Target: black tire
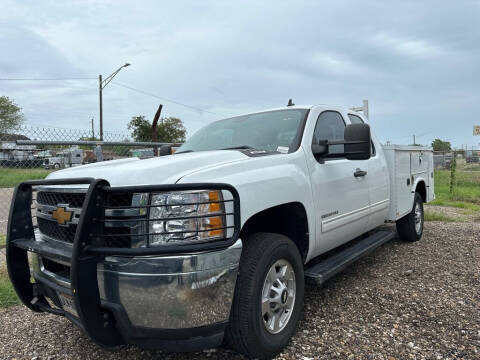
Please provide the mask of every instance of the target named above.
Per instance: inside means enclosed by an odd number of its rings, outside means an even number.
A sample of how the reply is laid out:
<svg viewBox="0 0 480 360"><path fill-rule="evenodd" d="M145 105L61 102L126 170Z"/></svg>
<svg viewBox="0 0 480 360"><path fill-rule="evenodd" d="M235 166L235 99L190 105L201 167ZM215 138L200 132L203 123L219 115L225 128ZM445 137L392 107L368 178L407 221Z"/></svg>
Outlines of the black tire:
<svg viewBox="0 0 480 360"><path fill-rule="evenodd" d="M283 235L270 233L258 233L250 236L245 243L240 263L234 298L231 311L229 324L226 331L225 337L227 344L235 350L242 353L251 358L271 358L286 346L295 332L303 308L304 292L304 282L303 263L296 245L287 237ZM281 331L275 334L268 332L264 323L261 308L262 291L267 273L278 260L286 260L291 266L295 275L295 282L296 286L295 299L290 317Z"/></svg>
<svg viewBox="0 0 480 360"><path fill-rule="evenodd" d="M60 169L60 164L56 163L53 165L54 170L55 169Z"/></svg>
<svg viewBox="0 0 480 360"><path fill-rule="evenodd" d="M423 234L424 216L423 200L420 194L417 191L414 196L414 203L411 212L402 218L396 221L396 225L397 231L401 240L407 242L414 242L420 240ZM419 216L416 216L416 211L417 205L420 212ZM420 221L419 230L416 226L416 220Z"/></svg>

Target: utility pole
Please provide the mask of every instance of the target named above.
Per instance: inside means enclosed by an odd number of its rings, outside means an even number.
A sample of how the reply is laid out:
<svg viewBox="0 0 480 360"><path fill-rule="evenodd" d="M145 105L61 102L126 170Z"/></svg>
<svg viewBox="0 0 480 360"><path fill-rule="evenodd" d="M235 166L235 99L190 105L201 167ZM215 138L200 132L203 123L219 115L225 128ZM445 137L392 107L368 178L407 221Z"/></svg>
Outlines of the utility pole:
<svg viewBox="0 0 480 360"><path fill-rule="evenodd" d="M102 95L102 91L108 84L118 73L122 68L130 66L130 63L126 63L123 65L111 74L104 80L102 80L102 75L99 75L99 111L100 137L100 141L103 141L103 112Z"/></svg>
<svg viewBox="0 0 480 360"><path fill-rule="evenodd" d="M102 75L99 75L99 116L100 136L100 141L103 141L103 113L102 94L102 88L103 90L102 83Z"/></svg>
<svg viewBox="0 0 480 360"><path fill-rule="evenodd" d="M415 133L413 136L413 145L416 145Z"/></svg>
<svg viewBox="0 0 480 360"><path fill-rule="evenodd" d="M93 115L91 119L92 135L92 140L95 140L94 127L94 118Z"/></svg>

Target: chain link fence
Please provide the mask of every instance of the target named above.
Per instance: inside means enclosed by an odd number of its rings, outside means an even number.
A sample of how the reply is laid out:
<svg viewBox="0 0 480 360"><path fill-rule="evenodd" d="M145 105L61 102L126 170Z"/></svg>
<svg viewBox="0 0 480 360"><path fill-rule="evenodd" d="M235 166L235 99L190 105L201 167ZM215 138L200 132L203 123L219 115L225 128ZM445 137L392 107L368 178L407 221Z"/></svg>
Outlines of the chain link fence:
<svg viewBox="0 0 480 360"><path fill-rule="evenodd" d="M51 172L61 169L101 161L105 161L130 157L146 158L154 156L155 150L154 145L159 146L161 144L147 143L135 143L129 133L120 133L108 132L104 133L104 143L97 142L100 134L87 130L68 129L27 125L6 133L0 134L0 235L5 234L7 224L10 205L14 187L20 182L33 179L43 179ZM480 148L468 150L441 152L434 152L434 167L438 172L438 179L442 181L454 191L456 186L470 184L472 176L479 178L476 184L480 183ZM455 167L452 175L452 163Z"/></svg>
<svg viewBox="0 0 480 360"><path fill-rule="evenodd" d="M468 169L477 170L480 166L480 149L473 149L469 150L461 150L441 152L434 152L433 159L434 157L434 169L450 169L454 156L455 156L457 166L458 166L463 170L470 170Z"/></svg>
<svg viewBox="0 0 480 360"><path fill-rule="evenodd" d="M458 150L447 152L434 152L435 180L435 190L437 197L437 203L441 205L446 202L457 202L456 206L468 208L470 203L480 205L480 150L473 149L469 150Z"/></svg>
<svg viewBox="0 0 480 360"><path fill-rule="evenodd" d="M91 131L27 125L0 135L0 235L5 234L7 224L10 205L14 187L23 181L34 179L43 179L50 173L57 170L96 162L132 157L146 158L154 156L154 151L159 148L160 143L140 143L134 142L129 134L124 133L104 132L103 142L98 141L99 135Z"/></svg>
<svg viewBox="0 0 480 360"><path fill-rule="evenodd" d="M449 151L447 152L434 152L433 156L434 164L434 168L437 169L448 169L450 168L453 157L453 152Z"/></svg>

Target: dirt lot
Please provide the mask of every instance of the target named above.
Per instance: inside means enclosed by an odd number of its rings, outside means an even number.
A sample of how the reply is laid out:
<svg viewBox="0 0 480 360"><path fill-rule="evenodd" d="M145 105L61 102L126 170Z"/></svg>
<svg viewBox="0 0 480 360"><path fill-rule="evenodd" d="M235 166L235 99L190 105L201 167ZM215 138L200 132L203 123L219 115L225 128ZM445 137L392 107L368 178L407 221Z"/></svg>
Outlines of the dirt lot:
<svg viewBox="0 0 480 360"><path fill-rule="evenodd" d="M459 359L480 359L480 222L466 218L461 222L426 222L424 237L419 243L407 244L395 240L385 245L320 287L307 285L304 317L295 336L286 350L277 359ZM125 347L116 352L107 352L98 348L73 325L66 320L52 315L34 314L19 305L0 311L2 330L0 334L0 359L140 359L243 358L227 349L216 349L193 354L164 354L160 352L149 352L133 347Z"/></svg>

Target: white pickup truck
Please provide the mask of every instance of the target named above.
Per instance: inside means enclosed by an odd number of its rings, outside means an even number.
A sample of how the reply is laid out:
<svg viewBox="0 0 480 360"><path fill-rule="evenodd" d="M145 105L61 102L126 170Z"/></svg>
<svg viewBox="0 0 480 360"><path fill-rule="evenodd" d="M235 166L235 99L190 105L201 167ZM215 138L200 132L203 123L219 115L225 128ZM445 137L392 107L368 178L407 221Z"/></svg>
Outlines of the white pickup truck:
<svg viewBox="0 0 480 360"><path fill-rule="evenodd" d="M53 172L46 180L24 182L17 186L10 211L7 245L7 263L11 279L21 300L32 310L65 316L79 326L98 344L109 348L126 343L172 351L184 351L216 346L224 342L250 357L268 358L279 352L294 334L303 306L305 280L313 280L320 284L355 260L394 237L394 232L381 224L395 221L400 239L407 241L419 241L423 230L423 203L434 199L432 151L428 148L408 146L382 146L370 132L369 124L359 113L328 106L291 106L230 118L212 123L197 132L172 155L142 160L135 158L92 164Z"/></svg>

